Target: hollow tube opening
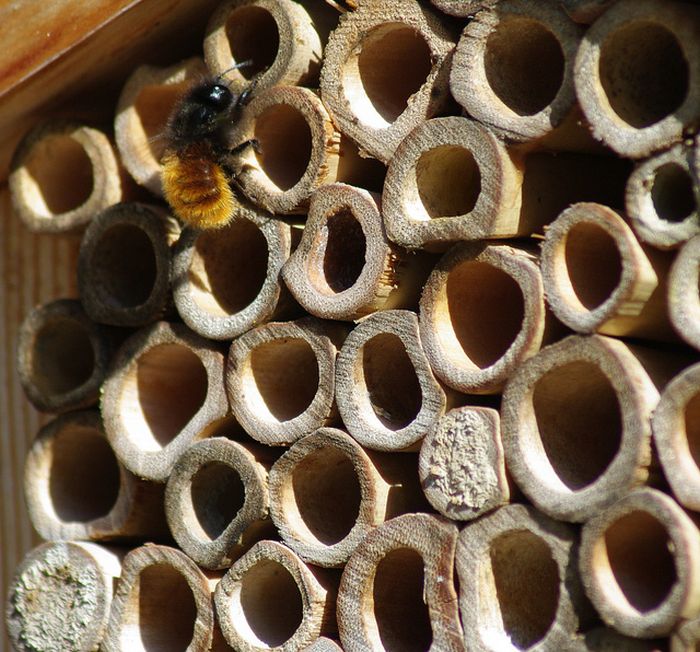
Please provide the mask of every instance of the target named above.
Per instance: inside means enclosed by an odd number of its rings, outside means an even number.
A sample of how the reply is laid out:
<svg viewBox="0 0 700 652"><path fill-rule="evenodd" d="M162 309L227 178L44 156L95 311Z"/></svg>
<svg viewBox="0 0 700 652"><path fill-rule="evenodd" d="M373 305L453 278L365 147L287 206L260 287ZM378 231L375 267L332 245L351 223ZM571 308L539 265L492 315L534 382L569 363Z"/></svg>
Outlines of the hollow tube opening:
<svg viewBox="0 0 700 652"><path fill-rule="evenodd" d="M700 470L700 391L689 399L685 406L684 413L685 436L690 454L696 465Z"/></svg>
<svg viewBox="0 0 700 652"><path fill-rule="evenodd" d="M138 226L130 224L121 224L108 228L97 240L90 261L90 277L92 288L99 291L100 299L118 309L134 308L143 304L149 299L154 288L157 276L157 265L154 245L147 233Z"/></svg>
<svg viewBox="0 0 700 652"><path fill-rule="evenodd" d="M428 606L425 601L425 572L423 559L419 553L409 548L398 548L388 552L377 565L372 589L373 611L376 630L370 629L370 637L380 639L373 641L373 649L385 650L395 652L423 652L429 649L433 640L433 634Z"/></svg>
<svg viewBox="0 0 700 652"><path fill-rule="evenodd" d="M98 431L92 428L72 425L61 430L52 443L50 449L50 465L48 471L48 487L51 505L58 519L64 522L72 522L85 523L107 515L115 505L120 491L120 478L119 467L114 453L105 437Z"/></svg>
<svg viewBox="0 0 700 652"><path fill-rule="evenodd" d="M87 201L92 194L94 185L93 166L92 162L83 146L69 135L53 134L44 137L33 146L24 164L32 188L24 198L36 213L46 217L66 213L77 208Z"/></svg>
<svg viewBox="0 0 700 652"><path fill-rule="evenodd" d="M668 163L656 169L651 192L651 196L657 215L663 220L674 223L678 223L683 221L699 209L696 200L693 185L693 181L689 171L676 163Z"/></svg>
<svg viewBox="0 0 700 652"><path fill-rule="evenodd" d="M237 219L224 228L209 232L202 232L197 238L192 255L188 276L193 299L202 310L218 317L225 317L242 311L256 299L263 287L267 276L269 257L268 243L260 228L247 219Z"/></svg>
<svg viewBox="0 0 700 652"><path fill-rule="evenodd" d="M605 302L612 294L619 284L622 276L622 259L615 239L604 229L593 223L581 222L572 227L566 235L564 253L565 270L575 297L586 310L593 310Z"/></svg>
<svg viewBox="0 0 700 652"><path fill-rule="evenodd" d="M300 338L285 338L271 341L260 345L251 351L249 363L254 387L250 387L251 397L263 413L267 412L272 418L282 422L297 418L310 406L319 388L319 368L315 353L309 343Z"/></svg>
<svg viewBox="0 0 700 652"><path fill-rule="evenodd" d="M599 68L600 80L610 106L620 119L637 129L648 127L664 119L678 109L684 103L689 87L689 67L682 47L676 35L663 26L648 21L634 21L609 34L600 48Z"/></svg>
<svg viewBox="0 0 700 652"><path fill-rule="evenodd" d="M197 609L192 591L184 576L175 568L167 564L154 564L143 569L134 584L126 606L120 639L121 649L137 652L186 652L192 640L197 616Z"/></svg>
<svg viewBox="0 0 700 652"><path fill-rule="evenodd" d="M362 349L362 357L361 361L368 400L379 422L385 427L391 430L399 430L409 425L418 415L422 406L422 392L414 366L401 339L392 333L380 333L366 342Z"/></svg>
<svg viewBox="0 0 700 652"><path fill-rule="evenodd" d="M563 82L565 63L564 55L559 41L546 26L532 19L510 17L502 19L487 39L484 55L484 67L487 80L492 91L507 107L520 116L531 116L545 109L555 98Z"/></svg>
<svg viewBox="0 0 700 652"><path fill-rule="evenodd" d="M449 328L440 329L453 359L466 361L471 368L484 369L496 363L510 348L521 331L525 317L524 297L520 287L514 278L501 269L485 262L466 261L455 267L448 275L446 288Z"/></svg>
<svg viewBox="0 0 700 652"><path fill-rule="evenodd" d="M213 541L219 537L245 504L246 490L239 474L236 470L227 464L215 461L211 461L203 465L192 477L190 485L190 496L194 514L200 537Z"/></svg>
<svg viewBox="0 0 700 652"><path fill-rule="evenodd" d="M497 634L507 639L512 647L519 650L527 650L545 638L555 620L559 603L559 570L547 543L535 534L524 530L505 532L491 542L489 550L490 572L496 599L490 607L493 611Z"/></svg>
<svg viewBox="0 0 700 652"><path fill-rule="evenodd" d="M481 173L472 153L462 146L442 145L423 152L415 165L415 177L418 194L424 210L430 218L452 217L471 213L481 192Z"/></svg>
<svg viewBox="0 0 700 652"><path fill-rule="evenodd" d="M262 559L246 571L231 596L230 611L239 635L252 645L267 648L280 646L292 637L303 621L303 604L299 586L286 567L273 559Z"/></svg>
<svg viewBox="0 0 700 652"><path fill-rule="evenodd" d="M404 112L412 95L419 91L430 73L432 66L432 55L428 44L423 36L410 26L400 23L387 23L376 27L365 35L358 53L351 54L343 71L343 84L345 95L360 122L376 129L388 128Z"/></svg>
<svg viewBox="0 0 700 652"><path fill-rule="evenodd" d="M121 411L126 429L130 436L137 440L139 448L145 451L159 451L171 442L197 413L205 402L208 389L207 372L200 358L191 349L181 344L162 344L153 347L141 355L136 362L136 369L126 381L122 399Z"/></svg>
<svg viewBox="0 0 700 652"><path fill-rule="evenodd" d="M92 342L89 334L84 325L72 318L53 318L42 326L35 336L32 357L32 381L41 392L48 396L66 394L84 385L91 377L94 371L96 360Z"/></svg>
<svg viewBox="0 0 700 652"><path fill-rule="evenodd" d="M251 6L245 6L235 9L230 15L226 23L226 33L230 48L233 62L238 63L251 60L251 65L237 69L244 78L249 79L262 72L271 66L277 57L279 48L279 31L273 15L267 10L261 7Z"/></svg>
<svg viewBox="0 0 700 652"><path fill-rule="evenodd" d="M622 420L620 403L610 380L594 363L578 360L552 369L537 380L533 388L532 402L535 421L544 454L560 482L572 491L580 490L595 482L604 473L619 451L622 439Z"/></svg>
<svg viewBox="0 0 700 652"><path fill-rule="evenodd" d="M302 535L313 542L331 546L341 541L350 533L358 518L362 496L357 472L351 458L340 450L328 446L316 450L303 458L294 468L291 475L291 489L284 498L289 522L298 535Z"/></svg>
<svg viewBox="0 0 700 652"><path fill-rule="evenodd" d="M663 524L647 512L637 510L618 519L607 528L603 542L608 565L605 572L621 591L623 601L642 614L647 613L661 606L668 596L677 580L675 560L672 553L673 545ZM614 594L608 594L615 600Z"/></svg>
<svg viewBox="0 0 700 652"><path fill-rule="evenodd" d="M255 120L254 135L260 145L260 151L256 156L263 172L279 190L286 191L295 186L303 177L310 163L313 143L310 126L302 113L296 108L287 104L276 104L264 110Z"/></svg>

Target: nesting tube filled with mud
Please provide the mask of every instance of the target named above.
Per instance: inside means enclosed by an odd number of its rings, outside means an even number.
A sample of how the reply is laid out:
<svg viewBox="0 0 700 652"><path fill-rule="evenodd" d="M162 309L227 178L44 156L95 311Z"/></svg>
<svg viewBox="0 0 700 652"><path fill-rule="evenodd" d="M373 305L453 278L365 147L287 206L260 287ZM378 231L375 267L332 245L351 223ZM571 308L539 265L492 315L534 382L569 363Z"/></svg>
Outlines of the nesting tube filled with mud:
<svg viewBox="0 0 700 652"><path fill-rule="evenodd" d="M460 534L456 554L456 567L460 583L460 609L467 648L484 652L499 652L504 649L541 651L567 649L580 626L593 618L592 610L586 600L580 580L576 574L577 548L576 530L572 526L554 521L528 505L508 505L465 527Z"/></svg>
<svg viewBox="0 0 700 652"><path fill-rule="evenodd" d="M416 475L416 458L408 455L393 459L391 455L367 452L344 432L331 428L322 428L298 441L274 464L270 472L270 509L272 518L286 544L309 563L326 567L341 567L369 531L386 520L402 513L421 509L425 504Z"/></svg>
<svg viewBox="0 0 700 652"><path fill-rule="evenodd" d="M281 652L301 652L321 635L335 632L334 610L337 588L337 577L321 569L309 567L293 552L281 544L273 541L261 541L232 566L217 586L214 599L219 623L227 643L240 652L261 652L266 649Z"/></svg>
<svg viewBox="0 0 700 652"><path fill-rule="evenodd" d="M20 326L17 348L17 368L20 381L27 397L38 410L46 412L62 412L90 406L98 401L100 388L106 376L113 348L113 344L106 331L87 316L78 300L70 299L61 299L38 306L30 312Z"/></svg>
<svg viewBox="0 0 700 652"><path fill-rule="evenodd" d="M233 0L219 4L209 21L203 46L205 59L209 71L215 76L222 76L235 88L243 88L255 79L256 87L260 89L276 85L306 85L317 82L322 56L322 25L316 25L306 8L302 4L289 0ZM249 64L237 68L233 67L245 62Z"/></svg>
<svg viewBox="0 0 700 652"><path fill-rule="evenodd" d="M421 338L425 352L436 375L445 383L461 392L475 394L499 392L508 378L523 361L536 353L551 334L551 317L546 309L543 285L537 256L529 250L505 245L486 245L479 243L464 243L454 246L436 265L423 290L420 307Z"/></svg>
<svg viewBox="0 0 700 652"><path fill-rule="evenodd" d="M88 315L97 322L117 326L140 326L163 318L170 305L170 277L171 245L179 238L180 226L159 207L136 203L119 203L99 213L86 229L81 245L78 262L78 284L82 303Z"/></svg>
<svg viewBox="0 0 700 652"><path fill-rule="evenodd" d="M38 533L46 540L88 539L101 541L120 540L163 540L169 538L163 506L163 487L137 478L124 468L117 459L107 440L97 411L78 411L61 415L42 428L31 446L25 464L24 493L30 520Z"/></svg>
<svg viewBox="0 0 700 652"><path fill-rule="evenodd" d="M455 549L458 532L456 525L440 517L423 513L403 515L386 522L368 534L354 552L344 569L338 594L337 612L341 645L346 652L404 650L412 652L438 652L442 650L465 651L453 575Z"/></svg>
<svg viewBox="0 0 700 652"><path fill-rule="evenodd" d="M106 633L101 648L107 652L165 652L173 650L187 650L193 652L206 652L210 650L213 638L214 614L211 582L190 558L175 548L147 544L128 553L123 562L121 577L115 593Z"/></svg>
<svg viewBox="0 0 700 652"><path fill-rule="evenodd" d="M573 78L574 61L582 32L557 3L542 3L537 0L506 0L478 12L465 28L455 51L450 77L450 88L455 98L473 118L487 125L502 137L514 141L527 141L543 137L556 128L570 115L576 101Z"/></svg>
<svg viewBox="0 0 700 652"><path fill-rule="evenodd" d="M676 340L676 335L670 324L666 302L666 280L671 262L671 256L640 244L630 227L618 213L602 205L593 203L579 203L565 210L547 229L541 255L542 272L548 303L557 318L575 331L585 333L598 332L610 335L636 337L657 340Z"/></svg>
<svg viewBox="0 0 700 652"><path fill-rule="evenodd" d="M306 213L312 193L323 184L335 181L338 166L339 136L322 102L313 91L302 87L282 86L266 89L256 94L244 110L231 136L231 142L244 142L254 138L258 144L257 151L252 147L240 156L240 165L234 176L246 196L270 212L287 214Z"/></svg>
<svg viewBox="0 0 700 652"><path fill-rule="evenodd" d="M16 569L14 578L9 585L5 615L8 635L14 649L18 652L30 652L55 649L57 640L67 649L83 652L97 650L103 638L109 617L115 583L121 572L122 552L93 543L71 542L43 543L29 552Z"/></svg>
<svg viewBox="0 0 700 652"><path fill-rule="evenodd" d="M337 359L336 396L339 411L349 433L362 445L371 449L384 451L415 450L426 433L443 414L447 405L447 396L433 374L420 341L418 319L415 313L401 309L376 313L363 320L347 337Z"/></svg>
<svg viewBox="0 0 700 652"><path fill-rule="evenodd" d="M700 116L700 18L697 7L687 3L674 2L670 3L659 0L621 0L610 7L591 27L584 36L576 58L574 77L579 102L596 138L623 156L641 158L681 140L684 129Z"/></svg>
<svg viewBox="0 0 700 652"><path fill-rule="evenodd" d="M250 207L241 210L237 217L221 229L205 231L190 229L184 231L175 248L172 271L173 298L178 311L184 322L193 330L203 336L219 340L231 339L270 319L294 311L295 304L280 282L279 272L291 253L293 237L291 227L280 220L271 219L268 214Z"/></svg>
<svg viewBox="0 0 700 652"><path fill-rule="evenodd" d="M371 156L387 163L400 143L410 131L445 108L448 98L449 53L453 49L456 35L434 12L415 3L382 3L364 2L354 11L346 15L329 39L325 53L320 82L321 96L339 129Z"/></svg>
<svg viewBox="0 0 700 652"><path fill-rule="evenodd" d="M668 496L654 489L645 488L635 490L584 524L581 537L580 564L581 576L588 596L605 622L627 635L643 638L666 635L685 619L695 618L700 610L700 588L696 580L700 562L700 534L692 519Z"/></svg>
<svg viewBox="0 0 700 652"><path fill-rule="evenodd" d="M167 482L166 495L166 512L170 529L179 546L202 567L215 569L227 567L255 543L273 530L268 515L267 473L270 463L267 454L259 446L232 441L224 437L213 437L192 444L177 461Z"/></svg>
<svg viewBox="0 0 700 652"><path fill-rule="evenodd" d="M544 348L516 371L505 386L501 408L503 442L508 468L518 486L538 508L553 518L576 522L585 521L644 481L651 461L651 434L650 417L659 397L656 384L662 384L672 372L664 366L680 362L667 353L626 345L622 341L602 336L572 336Z"/></svg>
<svg viewBox="0 0 700 652"><path fill-rule="evenodd" d="M79 229L89 222L95 214L124 198L119 161L107 135L97 129L83 124L57 119L36 125L24 136L13 155L8 182L14 210L26 226L32 231L48 233L70 232Z"/></svg>
<svg viewBox="0 0 700 652"><path fill-rule="evenodd" d="M178 458L212 421L224 417L228 411L223 379L224 357L217 347L180 324L158 323L136 332L122 346L115 356L109 376L103 387L101 406L107 436L118 458L126 468L140 477L164 483Z"/></svg>
<svg viewBox="0 0 700 652"><path fill-rule="evenodd" d="M122 89L116 108L114 126L115 140L122 163L133 179L156 195L162 195L160 160L167 145L167 121L173 109L183 94L195 83L205 77L207 70L201 58L194 57L165 68L148 65L141 65L133 71Z"/></svg>
<svg viewBox="0 0 700 652"><path fill-rule="evenodd" d="M229 353L226 377L226 387L232 411L241 425L255 440L268 445L281 445L288 444L335 420L336 414L334 398L336 354L347 331L344 327L311 318L306 318L293 322L272 322L247 332L232 343Z"/></svg>

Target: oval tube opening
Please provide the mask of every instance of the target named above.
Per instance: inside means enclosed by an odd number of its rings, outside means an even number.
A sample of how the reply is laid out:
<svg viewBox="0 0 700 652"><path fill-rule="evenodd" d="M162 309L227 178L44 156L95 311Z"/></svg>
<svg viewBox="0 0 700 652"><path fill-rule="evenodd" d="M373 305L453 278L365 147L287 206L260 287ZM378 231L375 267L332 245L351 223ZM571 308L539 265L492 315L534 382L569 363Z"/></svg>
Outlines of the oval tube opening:
<svg viewBox="0 0 700 652"><path fill-rule="evenodd" d="M157 275L157 267L155 250L152 242L147 233L139 227L131 224L120 224L109 228L104 232L96 243L90 262L92 287L99 290L101 299L119 309L133 308L143 304L148 300L153 290Z"/></svg>
<svg viewBox="0 0 700 652"><path fill-rule="evenodd" d="M446 292L450 328L443 331L443 338L454 359L465 361L472 368L483 369L493 365L508 351L520 332L525 318L524 298L520 286L509 274L495 266L482 262L466 261L455 267L447 277Z"/></svg>
<svg viewBox="0 0 700 652"><path fill-rule="evenodd" d="M199 530L198 534L200 538L212 541L217 539L236 516L244 504L246 493L245 487L238 472L228 465L220 462L213 461L205 464L195 473L191 480L190 487L190 496L196 524Z"/></svg>
<svg viewBox="0 0 700 652"><path fill-rule="evenodd" d="M215 316L224 317L241 312L254 301L262 289L267 275L269 255L267 240L261 230L251 221L244 219L237 219L223 229L201 233L196 240L188 273L188 278L193 299L202 310Z"/></svg>
<svg viewBox="0 0 700 652"><path fill-rule="evenodd" d="M368 400L380 424L391 430L399 430L407 426L416 418L422 407L422 393L416 371L403 343L399 337L390 333L382 333L371 338L362 348L362 369Z"/></svg>
<svg viewBox="0 0 700 652"><path fill-rule="evenodd" d="M62 395L80 387L91 378L95 365L95 354L90 336L83 324L68 318L57 318L49 321L36 333L32 355L33 366L32 379L39 390L46 395Z"/></svg>
<svg viewBox="0 0 700 652"><path fill-rule="evenodd" d="M343 73L343 83L345 94L360 122L376 129L388 128L407 108L409 98L420 89L425 82L432 68L430 48L422 35L409 26L401 23L388 23L374 28L365 36L358 54L351 54Z"/></svg>
<svg viewBox="0 0 700 652"><path fill-rule="evenodd" d="M93 164L83 146L69 135L52 134L44 137L33 146L24 163L32 191L25 196L35 212L45 217L66 213L77 208L87 201L92 194L94 185Z"/></svg>
<svg viewBox="0 0 700 652"><path fill-rule="evenodd" d="M689 68L682 47L675 35L663 26L650 22L638 21L626 25L608 35L600 50L599 70L600 80L610 106L620 119L635 128L640 129L651 126L669 116L684 103L689 87Z"/></svg>
<svg viewBox="0 0 700 652"><path fill-rule="evenodd" d="M686 404L683 414L684 418L684 426L685 436L690 454L700 473L700 392L694 395Z"/></svg>
<svg viewBox="0 0 700 652"><path fill-rule="evenodd" d="M319 368L315 353L309 343L300 338L274 340L260 345L251 351L249 364L254 386L250 388L251 398L259 409L270 417L281 422L290 420L302 414L311 405L319 386Z"/></svg>
<svg viewBox="0 0 700 652"><path fill-rule="evenodd" d="M279 48L279 33L276 21L271 13L262 7L250 6L244 6L236 9L231 13L226 23L226 33L234 63L240 63L246 61L252 61L251 65L239 68L238 72L246 79L250 79L270 67L276 59Z"/></svg>
<svg viewBox="0 0 700 652"><path fill-rule="evenodd" d="M598 480L618 453L622 439L622 420L619 400L609 379L595 364L583 360L568 363L553 369L537 380L532 396L533 412L546 461L550 464L557 479L567 491L581 490Z"/></svg>
<svg viewBox="0 0 700 652"><path fill-rule="evenodd" d="M135 370L127 382L122 398L121 412L128 432L139 438L138 445L141 450L155 452L161 450L171 442L195 415L205 402L208 389L207 372L200 358L186 346L179 344L162 344L153 347L138 358Z"/></svg>
<svg viewBox="0 0 700 652"><path fill-rule="evenodd" d="M551 31L535 20L509 17L501 20L487 39L484 57L484 67L487 80L492 91L510 110L521 116L531 116L545 109L555 98L563 82L565 62L560 43Z"/></svg>
<svg viewBox="0 0 700 652"><path fill-rule="evenodd" d="M688 170L675 163L667 163L656 170L651 191L651 196L654 207L659 218L668 222L679 223L691 216L698 208L693 187L693 181Z"/></svg>
<svg viewBox="0 0 700 652"><path fill-rule="evenodd" d="M64 522L74 522L85 523L106 516L114 507L120 491L120 477L119 468L115 455L104 436L92 428L76 426L70 426L60 431L51 444L50 465L48 471L48 486L51 505L58 519Z"/></svg>

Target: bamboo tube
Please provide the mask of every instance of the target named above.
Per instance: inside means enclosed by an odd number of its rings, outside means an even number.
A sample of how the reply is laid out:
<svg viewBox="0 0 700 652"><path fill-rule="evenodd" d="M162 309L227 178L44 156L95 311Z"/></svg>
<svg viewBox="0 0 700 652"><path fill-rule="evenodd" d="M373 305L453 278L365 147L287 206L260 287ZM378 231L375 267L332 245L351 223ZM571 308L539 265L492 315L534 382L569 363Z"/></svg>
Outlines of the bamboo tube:
<svg viewBox="0 0 700 652"><path fill-rule="evenodd" d="M100 387L105 377L112 352L112 343L104 328L92 322L85 313L79 301L72 299L60 299L36 307L27 316L20 327L17 348L17 367L20 382L28 399L38 410L46 412L63 412L92 405L98 401Z"/></svg>
<svg viewBox="0 0 700 652"><path fill-rule="evenodd" d="M78 264L78 284L83 307L90 318L100 323L118 326L141 326L164 317L170 302L170 247L178 238L180 229L178 223L158 207L137 203L119 203L97 214L86 230L81 243Z"/></svg>
<svg viewBox="0 0 700 652"><path fill-rule="evenodd" d="M70 121L54 119L37 125L26 134L14 152L8 181L14 210L28 229L36 232L53 233L77 230L90 221L95 214L124 197L118 160L108 137L98 129Z"/></svg>
<svg viewBox="0 0 700 652"><path fill-rule="evenodd" d="M638 639L625 636L610 628L599 627L579 637L579 645L571 648L573 652L582 651L589 652L659 652L663 650L668 650L667 640L655 639Z"/></svg>
<svg viewBox="0 0 700 652"><path fill-rule="evenodd" d="M109 616L114 584L121 572L121 555L118 551L92 543L72 542L53 542L42 544L29 552L17 569L9 591L6 609L7 632L16 652L34 652L48 650L69 650L77 652L93 652L100 646Z"/></svg>
<svg viewBox="0 0 700 652"><path fill-rule="evenodd" d="M672 634L670 641L670 652L695 652L700 641L700 617L695 618L681 623Z"/></svg>
<svg viewBox="0 0 700 652"><path fill-rule="evenodd" d="M694 364L681 372L662 391L658 404L653 414L652 425L655 447L667 479L678 501L685 507L696 511L700 511L700 457L698 447L700 440L700 364Z"/></svg>
<svg viewBox="0 0 700 652"><path fill-rule="evenodd" d="M416 459L404 455L397 460L386 454L368 453L346 433L332 428L322 428L295 443L273 466L270 472L270 514L285 543L306 562L322 567L339 567L345 564L358 545L374 527L397 515L426 507L416 475Z"/></svg>
<svg viewBox="0 0 700 652"><path fill-rule="evenodd" d="M293 322L272 322L249 331L234 341L230 348L226 376L226 387L232 411L241 425L255 440L268 445L282 445L291 443L322 426L332 423L335 419L334 391L335 387L335 361L337 352L346 330L339 325L325 323L309 317Z"/></svg>
<svg viewBox="0 0 700 652"><path fill-rule="evenodd" d="M448 385L464 393L494 393L501 390L507 379L524 360L535 354L552 335L552 320L546 309L542 278L536 255L525 249L504 245L491 245L480 243L463 243L452 248L438 263L424 287L420 305L420 334L425 353L435 374Z"/></svg>
<svg viewBox="0 0 700 652"><path fill-rule="evenodd" d="M128 553L123 562L121 578L117 586L107 627L101 648L105 652L131 652L135 651L162 652L185 649L189 652L205 652L210 649L213 637L214 617L210 582L197 565L183 553L175 548L147 544Z"/></svg>
<svg viewBox="0 0 700 652"><path fill-rule="evenodd" d="M581 30L558 5L530 0L502 0L491 7L482 9L465 27L454 54L450 77L450 87L453 95L470 116L491 127L500 137L519 142L541 138L560 126L573 110L575 103L573 76L574 61L581 37Z"/></svg>
<svg viewBox="0 0 700 652"><path fill-rule="evenodd" d="M62 415L50 422L40 430L27 455L24 478L24 493L30 520L41 537L48 540L71 539L87 539L103 541L133 539L170 539L163 507L163 487L140 480L127 471L117 460L105 437L98 411L80 411Z"/></svg>
<svg viewBox="0 0 700 652"><path fill-rule="evenodd" d="M409 255L395 247L387 240L383 226L378 198L364 189L338 183L321 186L312 197L308 216L300 243L283 268L282 277L298 302L310 313L326 319L354 320L381 309L410 307L416 304L419 291L428 273L432 258L415 254Z"/></svg>
<svg viewBox="0 0 700 652"><path fill-rule="evenodd" d="M700 294L698 289L700 285L700 234L685 243L672 264L668 279L668 292L667 299L668 311L671 322L676 331L684 341L695 348L700 350Z"/></svg>
<svg viewBox="0 0 700 652"><path fill-rule="evenodd" d="M391 159L397 147L406 135L425 120L437 114L446 107L449 97L448 83L449 55L454 46L455 36L448 25L436 14L410 0L400 0L390 3L364 2L355 11L347 13L329 39L321 72L320 90L322 98L339 130L357 142L365 153L386 163Z"/></svg>
<svg viewBox="0 0 700 652"><path fill-rule="evenodd" d="M228 410L223 381L224 357L214 345L186 329L183 325L158 322L135 333L122 346L115 356L110 373L103 386L101 406L106 434L120 462L129 470L140 477L164 483L177 459L209 423L224 416Z"/></svg>
<svg viewBox="0 0 700 652"><path fill-rule="evenodd" d="M166 146L166 125L173 108L186 89L206 75L206 68L201 58L194 57L167 67L144 65L137 67L127 80L121 92L116 108L114 126L115 139L122 163L133 179L154 194L162 197L161 172L160 161Z"/></svg>
<svg viewBox="0 0 700 652"><path fill-rule="evenodd" d="M186 229L175 247L172 271L173 294L176 307L184 322L193 330L203 336L219 340L231 339L276 316L281 316L293 309L293 304L280 281L279 274L292 249L293 238L290 226L251 207L245 207L236 218L223 228L207 231Z"/></svg>
<svg viewBox="0 0 700 652"><path fill-rule="evenodd" d="M244 142L254 138L259 144L259 153L252 148L240 155L241 167L235 174L235 180L247 197L270 212L287 214L306 212L311 194L320 186L334 180L337 174L340 138L322 102L314 92L305 88L281 86L266 89L256 94L242 113L231 137L232 142Z"/></svg>
<svg viewBox="0 0 700 652"><path fill-rule="evenodd" d="M401 310L390 310L373 314L361 322L348 336L338 356L336 378L336 398L340 414L349 433L362 445L370 449L384 451L415 450L426 433L443 414L447 406L447 396L433 374L420 341L418 318L413 312Z"/></svg>
<svg viewBox="0 0 700 652"><path fill-rule="evenodd" d="M500 0L431 0L432 4L443 12L453 16L472 16L477 12L487 7L497 4Z"/></svg>
<svg viewBox="0 0 700 652"><path fill-rule="evenodd" d="M213 569L227 567L260 539L272 534L272 523L267 519L269 504L267 484L267 472L270 465L269 454L254 445L235 442L223 437L216 437L193 443L176 462L167 483L165 505L169 527L180 548L202 567Z"/></svg>
<svg viewBox="0 0 700 652"><path fill-rule="evenodd" d="M559 0L564 9L575 22L580 23L588 24L592 23L617 0Z"/></svg>
<svg viewBox="0 0 700 652"><path fill-rule="evenodd" d="M264 650L291 652L302 650L322 635L335 630L334 611L337 584L335 579L324 571L307 566L291 550L274 541L261 541L233 565L218 584L214 597L219 624L229 645L240 652L256 652Z"/></svg>
<svg viewBox="0 0 700 652"><path fill-rule="evenodd" d="M700 188L693 180L693 169L694 149L700 151L700 142L692 148L679 145L638 164L628 181L626 193L626 209L636 233L642 241L659 248L665 249L678 247L700 232Z"/></svg>
<svg viewBox="0 0 700 652"><path fill-rule="evenodd" d="M639 158L679 141L685 128L700 117L700 26L697 10L689 4L656 0L621 0L610 7L591 27L584 36L576 58L574 77L578 99L595 137L623 156Z"/></svg>
<svg viewBox="0 0 700 652"><path fill-rule="evenodd" d="M655 489L642 488L633 491L594 517L583 526L579 561L582 579L588 596L604 621L622 633L639 638L668 635L681 618L694 618L700 609L700 584L697 579L700 568L700 534L692 519L669 497Z"/></svg>
<svg viewBox="0 0 700 652"><path fill-rule="evenodd" d="M505 388L501 409L503 444L508 468L518 486L537 507L553 518L576 522L585 521L647 479L651 460L651 430L649 418L658 401L658 390L681 361L671 353L627 345L611 338L595 336L571 336L545 348L515 371Z"/></svg>
<svg viewBox="0 0 700 652"><path fill-rule="evenodd" d="M317 85L322 55L323 43L327 38L328 26L321 23L318 7L314 12L310 2L308 8L291 0L231 0L219 5L209 20L203 45L205 59L208 68L213 75L223 76L232 86L242 88L255 76L257 89L278 85ZM251 65L233 69L235 65L245 61L252 61Z"/></svg>
<svg viewBox="0 0 700 652"><path fill-rule="evenodd" d="M332 639L325 637L321 637L308 647L304 648L304 652L343 652L339 645Z"/></svg>
<svg viewBox="0 0 700 652"><path fill-rule="evenodd" d="M408 248L435 246L449 241L513 237L538 232L565 208L577 201L596 201L614 206L622 206L630 163L612 157L580 153L531 152L526 154L512 152L486 127L467 118L453 116L428 120L415 129L399 146L388 168L384 189L382 210L389 239Z"/></svg>
<svg viewBox="0 0 700 652"><path fill-rule="evenodd" d="M499 509L492 514L467 525L460 534L457 545L456 564L460 589L460 610L466 643L470 650L499 652L504 649L541 651L568 649L582 621L593 615L576 572L577 538L574 528L546 517L531 506L509 505Z"/></svg>
<svg viewBox="0 0 700 652"><path fill-rule="evenodd" d="M381 652L393 650L417 650L433 652L461 652L465 650L453 577L454 557L458 531L455 525L438 517L427 514L407 514L390 520L369 533L353 554L345 567L338 592L337 613L341 645L346 652Z"/></svg>
<svg viewBox="0 0 700 652"><path fill-rule="evenodd" d="M666 303L666 279L671 262L669 256L640 244L628 224L613 210L596 203L579 203L564 211L547 229L541 255L542 272L548 303L557 318L575 331L585 333L598 332L610 335L676 341L676 335L670 323Z"/></svg>
<svg viewBox="0 0 700 652"><path fill-rule="evenodd" d="M424 438L420 451L418 473L426 498L435 509L447 518L463 521L472 520L510 501L510 490L505 467L503 447L500 434L500 421L498 411L490 408L466 406L451 410L440 419Z"/></svg>

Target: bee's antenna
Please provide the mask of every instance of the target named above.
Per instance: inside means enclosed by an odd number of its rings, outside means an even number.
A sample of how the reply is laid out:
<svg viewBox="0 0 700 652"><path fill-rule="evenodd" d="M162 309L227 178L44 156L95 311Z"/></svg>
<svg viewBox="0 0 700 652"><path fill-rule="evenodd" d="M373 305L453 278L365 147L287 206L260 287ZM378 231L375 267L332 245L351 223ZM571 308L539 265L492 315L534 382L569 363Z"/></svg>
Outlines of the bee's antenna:
<svg viewBox="0 0 700 652"><path fill-rule="evenodd" d="M225 70L220 73L215 79L218 81L222 79L226 74L234 70L241 68L247 67L253 65L253 59L249 59L237 63Z"/></svg>

